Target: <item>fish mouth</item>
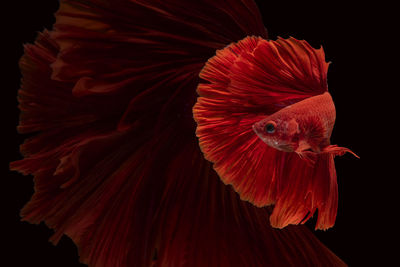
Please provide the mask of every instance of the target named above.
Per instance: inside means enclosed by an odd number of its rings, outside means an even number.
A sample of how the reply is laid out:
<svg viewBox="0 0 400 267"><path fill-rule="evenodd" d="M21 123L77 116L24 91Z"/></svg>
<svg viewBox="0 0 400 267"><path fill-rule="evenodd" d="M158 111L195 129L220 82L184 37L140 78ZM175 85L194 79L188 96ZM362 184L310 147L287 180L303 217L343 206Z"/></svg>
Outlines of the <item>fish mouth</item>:
<svg viewBox="0 0 400 267"><path fill-rule="evenodd" d="M253 130L260 139L262 139L262 135L259 129L258 128L260 127L257 127L257 124L253 124L252 127Z"/></svg>
<svg viewBox="0 0 400 267"><path fill-rule="evenodd" d="M258 137L260 139L265 143L269 145L269 140L264 136L262 131L257 123L252 125L252 128L254 132Z"/></svg>

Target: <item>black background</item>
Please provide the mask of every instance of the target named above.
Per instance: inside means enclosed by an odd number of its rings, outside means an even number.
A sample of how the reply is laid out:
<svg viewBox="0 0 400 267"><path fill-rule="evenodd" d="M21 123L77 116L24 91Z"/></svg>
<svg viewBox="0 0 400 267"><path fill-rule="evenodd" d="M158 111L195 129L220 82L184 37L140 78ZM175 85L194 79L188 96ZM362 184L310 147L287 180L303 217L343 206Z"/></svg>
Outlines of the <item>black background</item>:
<svg viewBox="0 0 400 267"><path fill-rule="evenodd" d="M299 4L285 3L271 5L270 1L257 1L271 38L292 36L298 39L305 39L314 47L324 46L327 61L331 61L328 76L329 89L335 101L337 112L337 119L331 143L350 148L362 158L358 160L349 155L336 158L336 165L339 187L339 209L335 227L327 231L319 231L315 232L319 239L351 266L393 266L390 259L393 255L389 247L396 249L396 245L389 245L389 239L395 236L396 220L393 214L398 208L389 209L395 201L389 199L391 195L396 196L396 189L392 183L399 175L389 170L397 159L386 152L392 150L397 141L389 135L395 130L385 121L396 114L396 106L387 104L395 97L394 91L398 85L391 85L388 79L391 68L383 61L392 58L391 47L394 41L391 34L383 35L383 29L387 30L390 23L385 23L387 7L382 9L365 3L352 6L334 1L322 4ZM2 107L5 115L2 132L6 134L3 145L3 154L8 158L1 162L7 172L2 177L2 192L3 204L2 223L6 224L2 241L6 249L3 259L5 266L85 266L78 264L76 248L68 238L64 237L56 248L47 241L52 232L43 225L36 226L20 221L18 212L33 194L33 185L31 177L25 177L16 173L7 173L8 162L21 158L17 148L24 138L17 134L15 129L18 119L16 96L20 80L18 61L23 51L22 44L34 41L36 34L45 28L50 29L54 21L53 13L58 9L58 0L42 0L40 1L14 1L13 5L3 12L7 19L3 24L2 45L4 45L2 61L6 84L2 89ZM315 221L308 224L312 228Z"/></svg>

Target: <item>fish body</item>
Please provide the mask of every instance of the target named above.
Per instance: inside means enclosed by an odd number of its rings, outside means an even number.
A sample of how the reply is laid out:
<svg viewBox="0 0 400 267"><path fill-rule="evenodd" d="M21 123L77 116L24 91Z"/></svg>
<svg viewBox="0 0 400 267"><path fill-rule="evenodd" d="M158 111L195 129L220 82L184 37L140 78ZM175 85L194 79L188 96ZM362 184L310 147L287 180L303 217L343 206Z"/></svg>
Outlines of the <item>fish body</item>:
<svg viewBox="0 0 400 267"><path fill-rule="evenodd" d="M288 106L252 125L254 131L262 141L271 147L286 152L295 152L301 157L313 163L312 157L317 153L332 153L336 155L349 152L356 156L353 152L346 148L334 146L330 145L330 140L336 117L336 113L334 103L329 92L323 94L311 97Z"/></svg>
<svg viewBox="0 0 400 267"><path fill-rule="evenodd" d="M322 151L330 145L330 139L336 116L334 105L330 93L326 92L323 94L311 97L286 107L258 122L253 125L254 130L261 140L270 146L282 151L289 152L301 152L309 150L318 153Z"/></svg>

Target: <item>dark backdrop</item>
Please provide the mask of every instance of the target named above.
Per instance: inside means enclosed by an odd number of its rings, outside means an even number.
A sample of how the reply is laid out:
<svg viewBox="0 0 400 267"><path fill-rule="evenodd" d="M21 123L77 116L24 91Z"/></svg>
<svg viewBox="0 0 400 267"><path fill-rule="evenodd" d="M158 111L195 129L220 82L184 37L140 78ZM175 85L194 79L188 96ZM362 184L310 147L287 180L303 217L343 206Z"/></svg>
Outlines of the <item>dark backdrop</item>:
<svg viewBox="0 0 400 267"><path fill-rule="evenodd" d="M327 60L332 62L329 69L328 77L329 89L334 99L337 110L337 119L332 138L332 143L350 148L362 158L358 160L349 155L336 158L336 165L339 187L339 209L335 227L327 231L319 231L315 232L319 239L351 266L389 266L388 237L384 230L396 226L392 213L383 210L391 203L397 203L384 198L391 194L391 180L398 178L398 174L389 171L391 157L382 151L395 142L385 133L393 128L383 123L382 113L390 117L394 112L383 112L389 98L394 97L377 73L383 69L386 75L388 66L379 61L390 46L382 45L391 41L379 36L379 25L381 12L376 6L341 4L335 1L316 5L303 3L294 5L285 1L279 5L266 0L258 3L271 39L293 36L298 39L306 39L314 48L323 45ZM20 74L17 63L23 52L22 45L28 42L33 42L37 33L45 28L50 29L54 21L53 13L57 10L58 0L25 1L16 1L2 12L8 16L2 28L3 57L2 61L6 84L1 90L7 94L2 95L2 105L4 117L2 126L7 138L3 138L6 160L2 161L6 174L2 176L2 192L3 204L2 223L5 223L3 243L6 247L4 261L6 266L84 266L77 263L77 249L68 238L64 237L56 248L47 241L52 232L43 225L36 226L19 221L19 211L30 198L33 192L33 185L31 177L25 177L16 173L7 173L8 162L20 158L18 147L23 140L22 136L17 135L15 128L18 120L16 96L20 80ZM311 222L307 224L311 229L315 222Z"/></svg>

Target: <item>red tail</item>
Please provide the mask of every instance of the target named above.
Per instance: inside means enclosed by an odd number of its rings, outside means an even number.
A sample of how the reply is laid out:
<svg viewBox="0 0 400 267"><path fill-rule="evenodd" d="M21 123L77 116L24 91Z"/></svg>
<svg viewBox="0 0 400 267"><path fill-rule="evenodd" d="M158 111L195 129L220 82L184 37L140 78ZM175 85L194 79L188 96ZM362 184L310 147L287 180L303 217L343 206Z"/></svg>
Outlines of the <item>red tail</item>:
<svg viewBox="0 0 400 267"><path fill-rule="evenodd" d="M20 64L24 79L19 94L21 114L19 131L25 133L37 132L36 136L26 141L20 148L25 159L11 163L11 168L26 174L34 174L35 194L21 212L23 219L33 223L44 222L56 232L51 240L55 243L65 234L71 237L78 247L81 261L95 267L155 266L273 266L284 265L307 266L344 266L343 262L325 247L304 227L289 227L280 231L269 227L269 211L241 201L231 188L222 184L210 164L203 157L198 147L191 110L196 98L197 77L206 60L226 44L249 35L257 35L267 38L254 2L246 0L211 1L135 1L73 0L61 2L54 30L39 35L35 45L27 45Z"/></svg>

